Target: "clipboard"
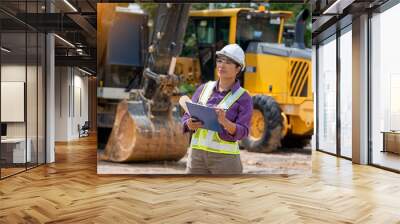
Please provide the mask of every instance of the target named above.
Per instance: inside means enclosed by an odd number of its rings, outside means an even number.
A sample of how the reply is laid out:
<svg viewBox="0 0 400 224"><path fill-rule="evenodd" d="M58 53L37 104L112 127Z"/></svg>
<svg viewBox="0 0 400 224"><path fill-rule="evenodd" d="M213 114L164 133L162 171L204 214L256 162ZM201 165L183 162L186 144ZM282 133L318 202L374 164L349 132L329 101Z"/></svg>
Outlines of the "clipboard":
<svg viewBox="0 0 400 224"><path fill-rule="evenodd" d="M187 107L189 111L190 116L193 118L200 120L203 124L203 128L209 130L218 132L222 131L222 127L218 121L217 115L214 108L212 108L198 104L189 102L186 102Z"/></svg>

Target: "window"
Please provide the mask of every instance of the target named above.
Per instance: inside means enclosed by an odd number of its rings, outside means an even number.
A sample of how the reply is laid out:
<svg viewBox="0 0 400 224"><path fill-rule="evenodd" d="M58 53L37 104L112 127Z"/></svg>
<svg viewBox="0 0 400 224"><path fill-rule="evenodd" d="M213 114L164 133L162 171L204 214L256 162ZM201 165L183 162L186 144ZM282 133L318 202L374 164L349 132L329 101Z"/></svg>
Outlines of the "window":
<svg viewBox="0 0 400 224"><path fill-rule="evenodd" d="M318 149L324 151L336 154L336 73L336 36L333 36L319 46L318 51L318 63L319 61L318 70L318 107Z"/></svg>
<svg viewBox="0 0 400 224"><path fill-rule="evenodd" d="M230 17L194 17L192 19L196 33L196 37L191 37L193 43L197 37L197 49L201 72L201 82L205 83L204 82L215 79L214 68L215 70L215 52L219 50L225 46L228 42L229 35L229 31Z"/></svg>
<svg viewBox="0 0 400 224"><path fill-rule="evenodd" d="M341 155L348 158L352 158L352 38L351 25L347 29L343 30L340 39L340 136L340 149Z"/></svg>
<svg viewBox="0 0 400 224"><path fill-rule="evenodd" d="M216 19L216 30L219 32L216 32L216 50L219 50L229 43L229 30L230 18L228 17L219 17L217 18Z"/></svg>
<svg viewBox="0 0 400 224"><path fill-rule="evenodd" d="M229 43L229 31L230 17L221 17L209 18L205 17L203 18L190 18L188 24L186 31L182 53L182 56L198 57L198 48L197 44L204 45L215 45L215 50L219 50Z"/></svg>
<svg viewBox="0 0 400 224"><path fill-rule="evenodd" d="M197 39L195 29L195 24L193 19L189 18L189 19L185 35L183 45L181 56L186 57L198 57L198 52Z"/></svg>
<svg viewBox="0 0 400 224"><path fill-rule="evenodd" d="M277 43L278 41L280 24L276 22L271 24L271 18L267 15L248 13L241 13L238 15L237 30L237 42L245 51L249 43L254 41L261 42ZM280 21L275 19L274 21Z"/></svg>
<svg viewBox="0 0 400 224"><path fill-rule="evenodd" d="M215 23L214 25L215 19L213 18L202 19L196 20L196 32L199 45L200 44L214 44L215 42Z"/></svg>
<svg viewBox="0 0 400 224"><path fill-rule="evenodd" d="M400 19L400 5L397 5L380 14L374 15L371 20L372 41L371 46L371 103L371 119L372 123L371 127L372 147L372 163L376 165L382 166L397 170L400 170L400 139L400 102L398 98L400 94L400 65L398 61L398 54L400 51L400 46L398 40L398 30L394 29Z"/></svg>

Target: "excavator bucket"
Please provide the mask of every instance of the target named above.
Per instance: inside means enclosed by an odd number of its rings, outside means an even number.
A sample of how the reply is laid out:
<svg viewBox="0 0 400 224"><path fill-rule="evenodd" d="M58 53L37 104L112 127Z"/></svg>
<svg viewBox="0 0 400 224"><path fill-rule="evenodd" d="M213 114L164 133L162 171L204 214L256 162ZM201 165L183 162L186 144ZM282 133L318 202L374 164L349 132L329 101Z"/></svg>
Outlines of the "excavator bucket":
<svg viewBox="0 0 400 224"><path fill-rule="evenodd" d="M183 132L178 111L171 100L179 83L178 77L173 74L177 57L180 53L183 45L183 40L187 24L190 4L160 4L157 10L152 40L148 50L147 62L141 78L143 78L139 89L134 90L130 90L130 100L125 100L120 102L117 107L113 128L108 140L104 153L101 159L116 162L128 162L132 161L139 162L158 161L171 160L178 161L186 154L189 143L189 135ZM170 32L172 30L177 32Z"/></svg>
<svg viewBox="0 0 400 224"><path fill-rule="evenodd" d="M149 115L147 105L142 101L130 101L124 100L118 104L113 128L106 146L105 151L101 159L116 162L128 162L133 161L137 162L170 160L177 161L185 156L189 142L189 135L183 133L182 126L178 116L174 116L172 112L168 114L162 114L154 116Z"/></svg>

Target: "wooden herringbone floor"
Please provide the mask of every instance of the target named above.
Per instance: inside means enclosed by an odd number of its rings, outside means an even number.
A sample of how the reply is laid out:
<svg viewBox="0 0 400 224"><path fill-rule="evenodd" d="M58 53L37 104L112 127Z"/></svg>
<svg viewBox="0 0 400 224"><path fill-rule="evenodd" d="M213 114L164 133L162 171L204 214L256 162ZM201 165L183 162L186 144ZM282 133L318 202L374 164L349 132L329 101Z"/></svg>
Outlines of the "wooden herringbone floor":
<svg viewBox="0 0 400 224"><path fill-rule="evenodd" d="M118 176L97 176L96 171L96 140L92 137L68 144L58 144L56 149L56 163L40 167L7 179L0 181L0 223L174 223L352 223L400 223L400 175L371 167L354 165L348 161L317 152L313 152L313 174L309 176L267 176L221 177L172 177L164 176L152 177Z"/></svg>

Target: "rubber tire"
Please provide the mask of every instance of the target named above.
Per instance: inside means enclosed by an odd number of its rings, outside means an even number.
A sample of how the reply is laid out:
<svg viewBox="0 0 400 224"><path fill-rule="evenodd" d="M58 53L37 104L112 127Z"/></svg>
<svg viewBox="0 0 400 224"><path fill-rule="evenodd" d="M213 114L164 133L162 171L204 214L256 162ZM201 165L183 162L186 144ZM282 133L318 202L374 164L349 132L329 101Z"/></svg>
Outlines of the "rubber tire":
<svg viewBox="0 0 400 224"><path fill-rule="evenodd" d="M311 141L311 136L297 136L289 134L285 136L282 141L282 146L285 148L304 148L304 147L309 145Z"/></svg>
<svg viewBox="0 0 400 224"><path fill-rule="evenodd" d="M271 96L263 95L257 95L253 97L253 108L260 110L264 117L264 132L259 140L255 140L249 137L246 138L241 141L241 146L249 151L254 152L259 152L266 153L273 152L281 146L283 119L281 115L281 109L278 103Z"/></svg>

